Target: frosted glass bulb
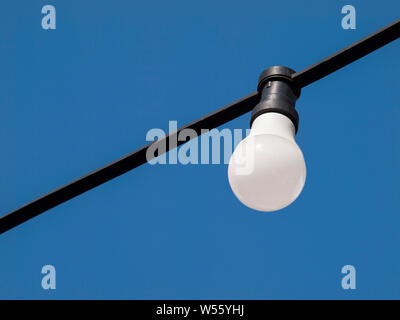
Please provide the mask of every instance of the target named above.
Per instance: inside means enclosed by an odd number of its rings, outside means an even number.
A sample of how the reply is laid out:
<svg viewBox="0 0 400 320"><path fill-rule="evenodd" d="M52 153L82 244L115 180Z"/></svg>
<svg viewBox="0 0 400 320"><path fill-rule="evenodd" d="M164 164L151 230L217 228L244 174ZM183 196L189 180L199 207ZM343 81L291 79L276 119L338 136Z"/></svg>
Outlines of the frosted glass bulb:
<svg viewBox="0 0 400 320"><path fill-rule="evenodd" d="M229 162L228 175L230 185L237 198L245 205L256 210L269 212L279 210L289 205L298 197L302 190L306 179L306 166L302 152L295 141L295 127L289 118L279 113L268 112L260 115L254 121L249 136L240 142L234 151Z"/></svg>

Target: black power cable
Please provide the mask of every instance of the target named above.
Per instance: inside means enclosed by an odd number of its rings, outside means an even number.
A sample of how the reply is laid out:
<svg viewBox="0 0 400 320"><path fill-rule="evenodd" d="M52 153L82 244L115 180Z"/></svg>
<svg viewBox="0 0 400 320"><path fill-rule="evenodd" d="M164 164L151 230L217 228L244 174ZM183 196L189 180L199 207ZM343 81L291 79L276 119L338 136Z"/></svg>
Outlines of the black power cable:
<svg viewBox="0 0 400 320"><path fill-rule="evenodd" d="M188 141L178 141L177 138L180 132L186 129L194 129L199 136L202 129L213 129L246 113L252 110L259 100L259 95L257 91L247 96L213 112L187 125L180 128L175 132L167 135L163 138L153 142L105 166L51 192L15 210L0 218L0 234L5 232L42 213L85 192L98 186L131 170L143 164L152 159L151 157L146 158L147 149L151 146L158 147L154 144L158 144L159 148L156 148L159 152L158 156L162 154L160 151L167 152ZM170 140L177 141L176 146L172 147L169 143Z"/></svg>
<svg viewBox="0 0 400 320"><path fill-rule="evenodd" d="M400 19L377 31L347 47L317 63L299 72L295 73L292 77L294 82L298 87L302 88L338 70L355 61L376 50L400 37Z"/></svg>
<svg viewBox="0 0 400 320"><path fill-rule="evenodd" d="M188 141L178 141L176 145L170 147L169 140L176 141L179 133L185 129L193 129L200 136L202 129L213 129L238 117L252 110L261 98L257 91L247 96L209 114L183 127L159 140L149 144L118 160L84 176L17 209L0 218L0 234L5 232L42 213L85 192L90 190L139 166L152 159L145 156L149 147L154 145L166 146L162 152L167 152ZM298 88L302 88L361 58L400 37L400 19L393 23L342 50L327 58L303 70L292 75L293 82Z"/></svg>

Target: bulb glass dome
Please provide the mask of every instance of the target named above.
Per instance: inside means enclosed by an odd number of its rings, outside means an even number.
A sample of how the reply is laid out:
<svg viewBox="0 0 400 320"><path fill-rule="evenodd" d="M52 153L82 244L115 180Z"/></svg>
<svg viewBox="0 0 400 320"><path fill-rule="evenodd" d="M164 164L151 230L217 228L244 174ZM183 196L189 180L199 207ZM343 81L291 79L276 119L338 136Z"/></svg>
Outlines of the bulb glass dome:
<svg viewBox="0 0 400 320"><path fill-rule="evenodd" d="M245 205L255 210L269 212L279 210L289 205L298 197L302 190L306 179L306 166L302 152L295 141L295 127L289 118L279 113L270 112L259 115L254 121L249 135L238 144L231 157L228 169L228 176L230 185L237 198Z"/></svg>

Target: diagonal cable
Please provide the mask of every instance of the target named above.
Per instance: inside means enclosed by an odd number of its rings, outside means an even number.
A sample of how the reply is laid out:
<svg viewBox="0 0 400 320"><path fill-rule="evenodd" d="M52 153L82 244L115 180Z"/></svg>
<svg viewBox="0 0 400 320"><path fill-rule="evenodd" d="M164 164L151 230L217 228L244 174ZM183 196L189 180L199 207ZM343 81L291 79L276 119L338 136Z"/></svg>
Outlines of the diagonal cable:
<svg viewBox="0 0 400 320"><path fill-rule="evenodd" d="M0 218L0 234L5 232L42 213L75 197L127 172L147 162L150 158L146 159L146 152L150 146L161 143L167 147L161 151L166 152L190 140L178 141L177 137L183 129L193 129L200 136L202 129L213 129L238 117L252 110L260 98L258 91L247 96L209 114L183 127L161 139L147 145L116 161L86 175L19 208L5 215ZM400 37L400 19L391 24L311 66L292 75L293 83L300 88L307 86L376 50ZM178 143L170 145L169 141L176 141Z"/></svg>

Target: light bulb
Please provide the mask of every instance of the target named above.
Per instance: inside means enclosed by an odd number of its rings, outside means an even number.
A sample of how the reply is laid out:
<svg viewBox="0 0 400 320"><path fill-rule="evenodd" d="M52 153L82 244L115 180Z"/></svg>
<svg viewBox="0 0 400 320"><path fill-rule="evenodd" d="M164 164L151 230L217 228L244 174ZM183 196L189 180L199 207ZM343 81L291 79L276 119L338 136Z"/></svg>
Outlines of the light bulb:
<svg viewBox="0 0 400 320"><path fill-rule="evenodd" d="M254 119L249 136L238 144L231 157L228 169L228 176L230 185L237 198L244 204L253 209L267 212L279 210L289 205L298 197L302 190L306 179L306 166L302 152L295 141L295 127L292 121L282 113L269 112L260 115Z"/></svg>

